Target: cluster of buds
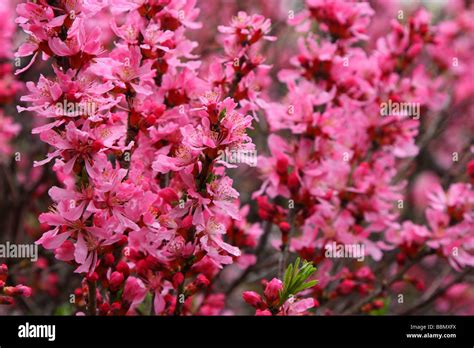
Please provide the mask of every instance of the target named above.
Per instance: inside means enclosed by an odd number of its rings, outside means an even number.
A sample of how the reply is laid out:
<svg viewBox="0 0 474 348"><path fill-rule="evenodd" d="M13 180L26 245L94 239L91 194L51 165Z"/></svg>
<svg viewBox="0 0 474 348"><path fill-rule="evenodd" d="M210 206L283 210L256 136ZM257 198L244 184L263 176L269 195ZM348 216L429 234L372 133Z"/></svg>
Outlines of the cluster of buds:
<svg viewBox="0 0 474 348"><path fill-rule="evenodd" d="M288 266L283 281L274 277L271 281L263 281L264 288L263 297L253 291L246 291L242 294L244 301L256 309L256 315L268 316L271 315L303 315L308 314L309 309L319 306L318 300L311 298L307 298L297 297L299 293L311 288L316 284L316 280L307 281L314 273L316 270L311 263L304 261L300 268L300 259L298 258L295 263Z"/></svg>
<svg viewBox="0 0 474 348"><path fill-rule="evenodd" d="M0 264L0 304L5 304L9 305L14 304L14 297L19 297L21 296L26 297L30 297L32 293L32 289L30 287L20 284L13 286L7 286L6 283L8 275L8 268L6 264Z"/></svg>

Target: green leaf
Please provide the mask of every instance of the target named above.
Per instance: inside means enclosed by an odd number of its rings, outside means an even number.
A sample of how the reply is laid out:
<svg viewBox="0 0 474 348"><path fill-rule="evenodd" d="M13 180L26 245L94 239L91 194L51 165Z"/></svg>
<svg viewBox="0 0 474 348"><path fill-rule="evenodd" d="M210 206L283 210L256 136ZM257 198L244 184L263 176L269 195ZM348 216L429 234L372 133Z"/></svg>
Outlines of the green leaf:
<svg viewBox="0 0 474 348"><path fill-rule="evenodd" d="M304 284L303 284L294 291L297 293L312 287L317 284L317 280L313 280L308 282Z"/></svg>
<svg viewBox="0 0 474 348"><path fill-rule="evenodd" d="M307 281L314 273L316 269L312 264L312 262L308 262L304 259L300 268L301 259L298 257L294 264L290 264L287 268L284 275L283 285L283 289L280 293L280 302L283 303L292 295L295 295L302 291L312 287L317 284L317 280Z"/></svg>
<svg viewBox="0 0 474 348"><path fill-rule="evenodd" d="M285 272L284 280L284 284L289 284L292 272L293 266L291 263L287 268L287 270Z"/></svg>
<svg viewBox="0 0 474 348"><path fill-rule="evenodd" d="M64 316L68 316L72 315L74 310L72 305L71 304L67 302L68 303L64 303L57 308L56 309L54 312L54 315Z"/></svg>
<svg viewBox="0 0 474 348"><path fill-rule="evenodd" d="M142 313L150 313L151 309L152 305L153 307L152 298L152 294L148 292L145 297L143 302L138 306L139 311Z"/></svg>

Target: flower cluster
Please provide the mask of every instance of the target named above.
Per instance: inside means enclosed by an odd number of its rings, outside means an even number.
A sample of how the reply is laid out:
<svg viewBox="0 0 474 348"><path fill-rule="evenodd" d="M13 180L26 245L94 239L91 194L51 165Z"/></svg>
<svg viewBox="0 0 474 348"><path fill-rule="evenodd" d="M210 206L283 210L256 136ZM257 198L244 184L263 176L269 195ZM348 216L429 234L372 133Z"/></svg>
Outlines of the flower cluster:
<svg viewBox="0 0 474 348"><path fill-rule="evenodd" d="M4 18L10 18L10 20L3 21L0 25L0 104L2 109L0 111L0 162L3 162L12 155L12 150L11 142L16 135L17 136L21 128L19 124L13 121L11 117L7 116L3 109L13 102L16 94L22 89L22 83L18 81L14 78L12 65L7 60L12 59L12 44L15 28L12 17L14 12L9 3L8 2L0 4L0 15Z"/></svg>
<svg viewBox="0 0 474 348"><path fill-rule="evenodd" d="M0 114L0 159L9 157L12 152L12 148L10 143L13 138L18 134L21 128L19 124L13 122L13 121L10 117L3 115L3 111Z"/></svg>
<svg viewBox="0 0 474 348"><path fill-rule="evenodd" d="M474 47L473 9L466 4L438 5L439 16L422 7L347 0L306 0L298 11L293 3L231 2L188 0L85 0L69 1L25 0L0 3L0 15L11 20L0 23L0 224L6 239L19 241L23 231L42 248L37 263L28 265L31 278L13 277L13 282L32 279L32 289L22 286L6 286L6 266L0 269L0 302L11 303L14 295L46 294L55 297L63 280L74 301L46 311L82 315L218 315L249 313L250 304L258 315L376 314L417 312L435 303L429 310L462 312L456 304L468 301L472 286L466 282L474 265L474 179L472 54ZM408 302L396 308L394 294L427 292L412 308ZM240 165L251 155L255 157L250 166ZM427 289L430 283L441 286L441 290ZM75 275L62 280L69 269ZM251 290L261 284L262 294ZM33 308L46 308L43 302Z"/></svg>
<svg viewBox="0 0 474 348"><path fill-rule="evenodd" d="M449 98L444 89L449 78L449 71L442 77L426 69L423 52L433 52L439 44L435 39L438 29L430 25L430 14L424 9L417 10L404 25L393 18L390 33L379 39L373 49L362 49L358 43L368 39L364 32L373 13L368 4L339 1L308 1L306 9L289 22L308 34L298 40L299 54L290 60L294 68L280 70L278 77L288 90L283 102L269 102L264 110L272 133L267 140L271 155L259 157L260 171L263 182L261 189L253 194L263 203L262 194L279 202L281 206L264 208L266 212L280 217L271 219L280 227L282 239L274 242L284 253L288 248L302 257L327 264L329 270L335 262L324 253L334 242L341 245L364 246L364 252L377 262L396 245L401 250L398 258L421 256L424 247L447 258L455 269L472 266L472 188L470 184L454 184L446 195L441 188L432 188L430 207L425 214L431 230L410 221L399 223L404 204L404 192L407 183L400 179L401 161L418 155L421 147L415 142L421 127L431 124L430 117L440 110ZM353 280L342 280L335 291L324 295L333 298L350 293L357 286ZM386 105L402 103L418 107L407 112L393 108L385 112ZM318 33L311 31L311 20L317 21ZM341 280L342 274L329 278L328 282ZM291 132L291 137L282 137L283 131ZM372 287L364 286L362 294Z"/></svg>
<svg viewBox="0 0 474 348"><path fill-rule="evenodd" d="M316 270L310 263L304 261L300 269L300 259L297 259L294 265L292 263L285 272L284 282L276 278L264 283L265 288L264 293L264 300L258 293L251 291L247 291L242 294L245 301L256 309L256 315L264 316L275 315L299 315L308 314L307 310L319 306L318 302L312 298L297 298L296 296L299 292L303 292L316 284L316 280L305 282Z"/></svg>
<svg viewBox="0 0 474 348"><path fill-rule="evenodd" d="M20 284L13 286L8 286L6 283L8 275L8 268L6 264L0 264L0 304L6 305L4 304L10 305L14 303L14 298L22 296L26 297L30 297L32 293L32 289L30 287Z"/></svg>
<svg viewBox="0 0 474 348"><path fill-rule="evenodd" d="M253 150L254 146L246 131L251 125L252 117L244 114L231 97L221 98L221 91L198 77L199 60L191 53L196 44L185 37L185 30L200 28L194 20L198 13L193 2L172 1L164 7L154 3L138 5L126 2L123 7L111 8L114 15L111 27L117 38L112 51L106 51L100 39L100 26L89 25L102 9L100 1L87 9L79 4L70 9L67 3L58 8L42 4L19 4L17 21L35 45L25 44L17 52L18 57L40 54L53 60L54 77L41 76L37 83L27 82L29 93L20 99L30 104L18 110L32 112L48 121L35 128L32 133L39 133L41 140L53 147L46 159L36 162L37 167L55 159L54 169L63 186L50 188L49 193L54 202L49 211L40 215L39 221L52 227L36 242L47 249L53 250L57 259L73 264L76 272L84 275L84 286L76 291L79 309L85 304L90 314L117 314L131 312L144 300L147 292L153 295L153 314L190 312L191 297L209 285L210 280L223 265L231 264L242 252L224 240L229 222L240 219L237 191L232 186L232 179L225 175L225 162L218 160L222 151ZM269 22L256 16L246 26L254 26L252 45L268 30Z"/></svg>

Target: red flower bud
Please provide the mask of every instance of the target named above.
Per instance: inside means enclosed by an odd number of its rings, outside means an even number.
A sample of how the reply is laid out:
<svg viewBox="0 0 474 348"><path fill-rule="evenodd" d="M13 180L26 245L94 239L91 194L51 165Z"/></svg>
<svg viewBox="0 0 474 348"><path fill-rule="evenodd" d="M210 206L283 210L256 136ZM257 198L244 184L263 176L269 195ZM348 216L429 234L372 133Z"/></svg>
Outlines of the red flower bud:
<svg viewBox="0 0 474 348"><path fill-rule="evenodd" d="M187 229L191 227L192 225L192 219L193 219L192 215L188 215L182 220L181 227L185 229Z"/></svg>
<svg viewBox="0 0 474 348"><path fill-rule="evenodd" d="M372 304L375 309L379 309L384 307L385 303L380 299L374 300Z"/></svg>
<svg viewBox="0 0 474 348"><path fill-rule="evenodd" d="M154 270L156 270L160 265L159 261L154 257L150 255L148 255L145 259L148 268Z"/></svg>
<svg viewBox="0 0 474 348"><path fill-rule="evenodd" d="M122 260L117 263L116 270L121 273L123 273L124 277L127 278L130 274L130 269L128 265L125 261Z"/></svg>
<svg viewBox="0 0 474 348"><path fill-rule="evenodd" d="M362 306L361 311L365 313L366 313L370 312L373 308L372 304L368 303L369 304L364 304L366 305Z"/></svg>
<svg viewBox="0 0 474 348"><path fill-rule="evenodd" d="M128 242L128 237L124 235L123 235L121 239L115 244L118 246L125 246Z"/></svg>
<svg viewBox="0 0 474 348"><path fill-rule="evenodd" d="M424 281L420 280L416 280L415 283L415 288L419 291L424 291L426 287L425 286L425 285Z"/></svg>
<svg viewBox="0 0 474 348"><path fill-rule="evenodd" d="M283 288L283 284L280 279L274 278L269 282L267 283L264 292L265 297L267 301L268 305L272 306L277 304L278 303L280 299L279 294L280 292Z"/></svg>
<svg viewBox="0 0 474 348"><path fill-rule="evenodd" d="M98 274L95 272L94 272L91 274L86 276L86 279L91 282L96 282L99 278Z"/></svg>
<svg viewBox="0 0 474 348"><path fill-rule="evenodd" d="M175 274L174 275L172 281L174 287L177 288L178 288L181 283L183 283L184 279L183 273L179 272Z"/></svg>
<svg viewBox="0 0 474 348"><path fill-rule="evenodd" d="M8 286L3 288L3 293L8 296L21 296L30 297L32 292L32 288L19 284L21 285L13 286Z"/></svg>
<svg viewBox="0 0 474 348"><path fill-rule="evenodd" d="M116 271L111 274L109 282L109 286L112 291L117 291L120 287L124 280L124 275L121 273Z"/></svg>
<svg viewBox="0 0 474 348"><path fill-rule="evenodd" d="M200 288L205 288L209 286L210 282L203 274L199 274L196 279L195 282L197 287Z"/></svg>
<svg viewBox="0 0 474 348"><path fill-rule="evenodd" d="M361 295L365 295L368 294L369 290L370 290L370 286L367 284L360 284L358 287L358 291Z"/></svg>
<svg viewBox="0 0 474 348"><path fill-rule="evenodd" d="M467 172L469 176L471 178L471 182L474 186L474 160L471 160L467 165Z"/></svg>
<svg viewBox="0 0 474 348"><path fill-rule="evenodd" d="M398 253L396 256L396 260L397 264L402 265L405 263L406 255L402 253Z"/></svg>
<svg viewBox="0 0 474 348"><path fill-rule="evenodd" d="M148 272L148 268L147 263L144 259L140 260L136 263L136 270L137 274L142 276L146 276L147 272Z"/></svg>
<svg viewBox="0 0 474 348"><path fill-rule="evenodd" d="M97 152L101 150L104 146L102 142L100 140L96 140L92 143L91 147L93 152Z"/></svg>
<svg viewBox="0 0 474 348"><path fill-rule="evenodd" d="M268 202L268 197L264 196L259 196L258 198L257 196L257 201L259 208L269 211L271 211L274 209L272 204Z"/></svg>
<svg viewBox="0 0 474 348"><path fill-rule="evenodd" d="M74 291L74 295L77 297L81 297L83 296L83 292L82 288L76 288Z"/></svg>
<svg viewBox="0 0 474 348"><path fill-rule="evenodd" d="M258 216L259 214L260 219L265 221L270 219L270 215L267 211L263 209L259 209L258 212Z"/></svg>
<svg viewBox="0 0 474 348"><path fill-rule="evenodd" d="M291 228L290 224L288 222L284 221L279 224L280 231L281 229L282 233L285 233L286 234L290 232Z"/></svg>
<svg viewBox="0 0 474 348"><path fill-rule="evenodd" d="M288 172L288 167L289 163L287 158L285 157L279 157L276 164L276 170L279 175L286 175Z"/></svg>
<svg viewBox="0 0 474 348"><path fill-rule="evenodd" d="M179 198L174 189L170 188L164 188L166 189L162 189L159 194L160 196L166 203L171 204L171 203L179 201Z"/></svg>
<svg viewBox="0 0 474 348"><path fill-rule="evenodd" d="M260 309L266 309L267 307L266 305L260 296L260 295L255 292L251 291L244 291L242 295L244 301L255 308Z"/></svg>
<svg viewBox="0 0 474 348"><path fill-rule="evenodd" d="M118 313L121 309L121 305L120 302L114 302L110 307L110 312L114 313Z"/></svg>
<svg viewBox="0 0 474 348"><path fill-rule="evenodd" d="M289 188L292 192L296 192L299 190L300 186L300 182L296 171L294 171L290 173L287 180L287 184Z"/></svg>
<svg viewBox="0 0 474 348"><path fill-rule="evenodd" d="M470 160L472 161L468 162L467 167L468 174L471 176L474 176L474 160Z"/></svg>
<svg viewBox="0 0 474 348"><path fill-rule="evenodd" d="M106 253L104 257L104 264L109 267L112 266L115 260L115 258L113 254L111 253Z"/></svg>
<svg viewBox="0 0 474 348"><path fill-rule="evenodd" d="M14 303L14 299L12 297L6 296L0 296L0 305L12 305Z"/></svg>
<svg viewBox="0 0 474 348"><path fill-rule="evenodd" d="M345 279L339 284L338 288L337 288L340 294L346 295L352 292L356 284L353 280L347 279Z"/></svg>
<svg viewBox="0 0 474 348"><path fill-rule="evenodd" d="M99 307L99 312L101 315L105 315L109 312L110 308L110 304L106 302L102 303Z"/></svg>
<svg viewBox="0 0 474 348"><path fill-rule="evenodd" d="M10 286L6 286L5 288L4 286L3 292L5 295L10 296L14 296L16 293L15 287Z"/></svg>

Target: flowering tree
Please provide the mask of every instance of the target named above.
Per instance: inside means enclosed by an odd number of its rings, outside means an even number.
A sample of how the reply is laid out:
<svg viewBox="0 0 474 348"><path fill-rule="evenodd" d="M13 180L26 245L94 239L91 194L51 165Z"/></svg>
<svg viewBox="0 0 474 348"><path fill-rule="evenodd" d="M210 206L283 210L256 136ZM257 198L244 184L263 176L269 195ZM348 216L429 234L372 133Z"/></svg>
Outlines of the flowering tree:
<svg viewBox="0 0 474 348"><path fill-rule="evenodd" d="M41 255L37 261L20 267L13 257L7 260L14 278L7 287L7 264L0 276L0 303L11 303L11 296L25 296L21 310L28 312L88 315L204 315L247 314L254 307L257 315L457 313L472 314L474 249L473 79L473 9L460 2L438 9L441 20L433 22L428 8L402 8L367 2L309 0L298 5L283 1L275 8L264 3L181 0L59 1L9 1L0 10L16 22L0 25L2 45L0 136L1 191L7 213L5 242L36 241ZM14 28L21 40L13 55ZM45 294L57 299L46 310ZM68 292L58 292L58 283L67 284ZM20 122L7 115L22 115Z"/></svg>

